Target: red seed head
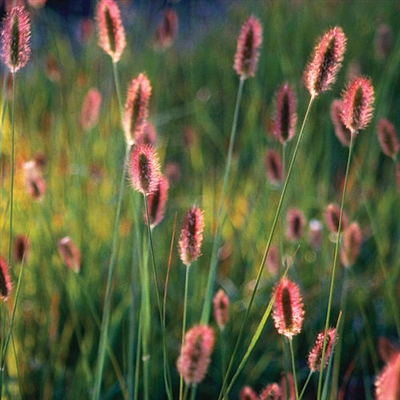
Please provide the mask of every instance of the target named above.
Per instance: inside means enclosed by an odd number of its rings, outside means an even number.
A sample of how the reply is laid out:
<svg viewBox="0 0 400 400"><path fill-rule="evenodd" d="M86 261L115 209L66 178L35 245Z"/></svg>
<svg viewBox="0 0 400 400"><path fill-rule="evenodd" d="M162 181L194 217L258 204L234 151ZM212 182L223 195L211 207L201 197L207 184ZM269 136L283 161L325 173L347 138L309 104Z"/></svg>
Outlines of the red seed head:
<svg viewBox="0 0 400 400"><path fill-rule="evenodd" d="M340 207L335 204L330 203L326 208L325 211L325 221L328 228L332 233L337 233L338 231L339 225L340 211ZM347 218L345 214L343 212L342 218L341 231L345 230L347 227Z"/></svg>
<svg viewBox="0 0 400 400"><path fill-rule="evenodd" d="M305 219L303 213L299 210L294 208L290 208L287 213L286 219L287 227L286 232L286 236L289 241L295 242L301 239L304 231Z"/></svg>
<svg viewBox="0 0 400 400"><path fill-rule="evenodd" d="M181 231L179 243L179 249L180 257L183 263L188 267L200 256L200 249L203 237L204 218L201 210L194 204L188 211L185 218L184 225Z"/></svg>
<svg viewBox="0 0 400 400"><path fill-rule="evenodd" d="M176 39L178 31L178 16L176 12L172 9L167 9L163 14L161 21L156 31L156 40L158 47L162 49L169 47L173 44Z"/></svg>
<svg viewBox="0 0 400 400"><path fill-rule="evenodd" d="M400 352L396 352L389 361L378 376L375 382L375 400L396 400L400 399Z"/></svg>
<svg viewBox="0 0 400 400"><path fill-rule="evenodd" d="M184 343L181 349L180 355L177 361L177 369L187 385L198 384L204 379L211 359L210 358L214 344L214 332L208 325L195 325L185 334Z"/></svg>
<svg viewBox="0 0 400 400"><path fill-rule="evenodd" d="M343 146L348 147L350 146L351 135L351 131L345 126L342 120L341 110L342 110L341 100L337 99L332 102L330 112L331 119L334 126L335 134L336 136Z"/></svg>
<svg viewBox="0 0 400 400"><path fill-rule="evenodd" d="M377 129L378 139L383 153L387 156L394 159L396 158L400 148L395 129L394 125L386 119L381 118L377 125Z"/></svg>
<svg viewBox="0 0 400 400"><path fill-rule="evenodd" d="M317 338L315 344L308 357L308 365L311 372L319 372L321 365L323 348L324 336L325 336L323 331L317 335ZM328 363L332 353L332 347L336 340L336 329L330 327L327 332L326 343L324 358L324 368Z"/></svg>
<svg viewBox="0 0 400 400"><path fill-rule="evenodd" d="M138 144L133 147L130 158L130 166L129 170L131 183L134 189L142 193L147 196L155 191L159 182L160 170L157 156L153 146L142 144Z"/></svg>
<svg viewBox="0 0 400 400"><path fill-rule="evenodd" d="M83 131L88 131L95 127L98 121L102 99L101 94L97 88L91 88L86 95L83 101L80 116L80 125Z"/></svg>
<svg viewBox="0 0 400 400"><path fill-rule="evenodd" d="M126 44L125 33L121 20L120 11L117 4L114 0L100 0L98 4L96 13L98 26L99 41L99 45L112 59L115 64L120 60Z"/></svg>
<svg viewBox="0 0 400 400"><path fill-rule="evenodd" d="M65 265L70 269L77 273L80 273L81 261L80 252L70 237L66 236L58 242L58 249L62 259Z"/></svg>
<svg viewBox="0 0 400 400"><path fill-rule="evenodd" d="M305 70L303 78L305 85L312 98L329 89L331 85L335 82L337 73L341 66L346 46L346 38L343 31L340 27L335 27L324 34L315 47L313 55Z"/></svg>
<svg viewBox="0 0 400 400"><path fill-rule="evenodd" d="M282 162L281 158L279 154L273 150L267 150L265 157L265 165L267 178L271 185L277 186L281 184L283 177L283 171Z"/></svg>
<svg viewBox="0 0 400 400"><path fill-rule="evenodd" d="M2 57L4 62L13 74L26 65L30 57L30 21L29 14L24 7L17 6L12 8L9 14L5 18L1 37L2 39Z"/></svg>
<svg viewBox="0 0 400 400"><path fill-rule="evenodd" d="M271 245L267 254L266 260L265 264L268 271L272 276L276 276L279 272L281 264L279 251L277 246L275 245Z"/></svg>
<svg viewBox="0 0 400 400"><path fill-rule="evenodd" d="M280 400L282 397L282 391L280 386L276 383L271 383L266 386L260 394L259 396L259 400Z"/></svg>
<svg viewBox="0 0 400 400"><path fill-rule="evenodd" d="M287 82L281 86L277 92L275 100L275 114L273 122L273 132L280 142L284 143L292 139L295 133L297 119L296 108L296 99L293 91Z"/></svg>
<svg viewBox="0 0 400 400"><path fill-rule="evenodd" d="M374 89L369 79L364 77L359 77L352 80L342 95L342 109L341 114L344 125L353 132L356 132L366 128L372 117L374 97Z"/></svg>
<svg viewBox="0 0 400 400"><path fill-rule="evenodd" d="M389 25L382 23L377 29L375 34L374 43L375 53L378 58L384 60L388 58L392 50L393 46L393 33L392 29Z"/></svg>
<svg viewBox="0 0 400 400"><path fill-rule="evenodd" d="M0 297L3 301L7 300L11 292L12 286L10 277L9 272L9 268L7 263L4 259L0 257Z"/></svg>
<svg viewBox="0 0 400 400"><path fill-rule="evenodd" d="M129 87L126 101L123 121L124 131L127 144L130 147L143 136L145 128L147 124L149 102L151 93L151 86L146 74L141 73L134 79L133 79Z"/></svg>
<svg viewBox="0 0 400 400"><path fill-rule="evenodd" d="M25 183L27 190L30 195L34 200L41 201L45 195L46 189L46 184L43 178L42 171L40 167L35 160L32 160L24 163L23 168Z"/></svg>
<svg viewBox="0 0 400 400"><path fill-rule="evenodd" d="M155 191L147 196L147 206L149 214L150 224L151 228L153 228L161 222L164 216L165 209L167 198L168 190L169 186L168 181L164 176L160 176ZM147 217L145 214L145 220L147 224Z"/></svg>
<svg viewBox="0 0 400 400"><path fill-rule="evenodd" d="M302 300L299 288L296 284L287 278L282 278L275 287L274 294L275 298L274 305L273 319L278 333L284 335L290 339L301 331L304 315Z"/></svg>
<svg viewBox="0 0 400 400"><path fill-rule="evenodd" d="M237 43L237 49L234 61L234 68L237 74L243 79L254 77L259 55L259 51L262 41L262 27L258 19L251 15L248 20L243 25L241 29Z"/></svg>
<svg viewBox="0 0 400 400"><path fill-rule="evenodd" d="M227 295L223 289L219 289L219 290L214 297L213 304L214 318L219 328L222 330L224 329L229 320L229 299Z"/></svg>
<svg viewBox="0 0 400 400"><path fill-rule="evenodd" d="M356 261L360 252L360 250L362 239L362 233L360 228L357 222L353 222L344 230L343 234L343 238L340 256L342 262L345 267L349 267L353 265Z"/></svg>
<svg viewBox="0 0 400 400"><path fill-rule="evenodd" d="M13 258L16 262L21 263L26 261L28 257L29 249L29 238L24 235L21 234L16 236L13 242Z"/></svg>
<svg viewBox="0 0 400 400"><path fill-rule="evenodd" d="M240 392L239 400L257 400L257 396L253 389L249 386L244 386Z"/></svg>

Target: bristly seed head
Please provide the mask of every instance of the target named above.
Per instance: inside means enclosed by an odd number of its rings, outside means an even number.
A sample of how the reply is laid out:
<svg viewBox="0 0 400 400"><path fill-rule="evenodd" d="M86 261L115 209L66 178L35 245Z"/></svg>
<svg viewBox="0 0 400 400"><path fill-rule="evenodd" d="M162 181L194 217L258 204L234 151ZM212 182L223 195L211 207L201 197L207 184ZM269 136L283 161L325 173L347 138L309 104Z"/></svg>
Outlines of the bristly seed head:
<svg viewBox="0 0 400 400"><path fill-rule="evenodd" d="M224 329L229 320L229 299L227 295L223 289L219 289L215 296L214 295L213 304L214 318L220 330Z"/></svg>
<svg viewBox="0 0 400 400"><path fill-rule="evenodd" d="M12 8L10 12L4 19L4 24L1 36L2 40L2 57L4 62L13 74L26 65L30 57L31 50L30 47L30 36L31 34L29 12L23 7L16 6Z"/></svg>
<svg viewBox="0 0 400 400"><path fill-rule="evenodd" d="M157 225L162 221L164 215L167 198L168 190L169 186L168 181L164 176L160 176L155 191L147 196L147 208L149 213L150 227L153 228ZM145 222L148 224L147 217L148 216L144 215Z"/></svg>
<svg viewBox="0 0 400 400"><path fill-rule="evenodd" d="M7 300L11 292L12 286L10 277L9 272L9 268L7 263L4 259L0 257L0 297L3 301Z"/></svg>
<svg viewBox="0 0 400 400"><path fill-rule="evenodd" d="M260 394L258 398L260 400L280 400L282 397L282 390L280 386L276 383L271 383L266 386Z"/></svg>
<svg viewBox="0 0 400 400"><path fill-rule="evenodd" d="M262 27L260 21L252 15L243 25L241 29L237 43L237 49L234 60L234 68L237 74L243 79L255 76L255 72L257 65L259 55L259 51L262 41Z"/></svg>
<svg viewBox="0 0 400 400"><path fill-rule="evenodd" d="M324 336L325 336L323 331L317 335L317 338L315 344L309 355L308 360L308 365L311 372L319 372L321 365L323 348ZM336 328L329 328L327 332L326 343L324 358L324 367L327 365L332 353L332 349L334 344L337 339L336 334Z"/></svg>
<svg viewBox="0 0 400 400"><path fill-rule="evenodd" d="M296 106L296 98L293 91L288 83L284 83L277 92L275 102L275 114L273 124L273 132L274 134L282 144L292 139L295 133L297 119Z"/></svg>
<svg viewBox="0 0 400 400"><path fill-rule="evenodd" d="M360 250L362 239L362 233L360 228L357 222L353 222L343 231L343 238L342 245L340 253L340 257L342 262L345 267L349 267L353 265L356 261L360 252Z"/></svg>
<svg viewBox="0 0 400 400"><path fill-rule="evenodd" d="M335 134L336 136L343 146L348 147L350 146L351 137L352 133L344 124L342 120L341 110L342 108L341 100L335 99L331 105L330 114L332 122L334 126Z"/></svg>
<svg viewBox="0 0 400 400"><path fill-rule="evenodd" d="M383 153L387 156L393 159L396 159L400 148L396 133L395 127L391 122L383 118L378 121L377 128L378 139Z"/></svg>
<svg viewBox="0 0 400 400"><path fill-rule="evenodd" d="M293 242L300 240L303 235L305 223L305 219L303 214L301 210L294 208L290 208L287 212L287 224L286 235L287 239Z"/></svg>
<svg viewBox="0 0 400 400"><path fill-rule="evenodd" d="M281 158L279 154L273 150L267 150L265 157L265 165L267 178L270 184L276 186L280 185L282 181L283 177L283 169L282 162Z"/></svg>
<svg viewBox="0 0 400 400"><path fill-rule="evenodd" d="M305 86L309 92L312 98L329 89L331 85L335 82L337 73L340 69L346 47L346 38L343 31L340 27L334 27L334 28L325 33L316 46L311 60L306 67L303 78Z"/></svg>
<svg viewBox="0 0 400 400"><path fill-rule="evenodd" d="M331 203L332 204L328 204L325 210L325 221L328 228L332 233L337 233L339 228L340 212L340 208L338 205ZM345 214L343 213L342 217L341 230L344 231L347 227L347 219Z"/></svg>

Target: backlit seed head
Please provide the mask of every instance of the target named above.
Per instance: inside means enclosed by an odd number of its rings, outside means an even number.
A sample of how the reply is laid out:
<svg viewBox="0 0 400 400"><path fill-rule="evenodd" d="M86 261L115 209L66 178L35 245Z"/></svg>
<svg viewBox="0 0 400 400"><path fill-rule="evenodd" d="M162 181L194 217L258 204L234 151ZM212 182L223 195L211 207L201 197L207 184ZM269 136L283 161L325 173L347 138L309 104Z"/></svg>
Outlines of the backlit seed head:
<svg viewBox="0 0 400 400"><path fill-rule="evenodd" d="M229 299L227 295L223 289L219 289L215 296L214 295L213 304L214 318L219 328L222 330L224 329L229 320Z"/></svg>
<svg viewBox="0 0 400 400"><path fill-rule="evenodd" d="M266 386L260 394L259 396L259 400L280 400L282 397L282 391L280 386L276 383L271 383Z"/></svg>
<svg viewBox="0 0 400 400"><path fill-rule="evenodd" d="M293 242L300 240L303 235L304 230L305 220L303 213L299 210L295 208L290 208L287 213L286 220L286 224L287 226L286 231L286 235L287 239Z"/></svg>
<svg viewBox="0 0 400 400"><path fill-rule="evenodd" d="M150 145L140 144L134 146L130 156L129 174L131 183L134 189L142 193L147 196L156 190L159 181L160 173L160 169L157 156L154 147Z"/></svg>
<svg viewBox="0 0 400 400"><path fill-rule="evenodd" d="M341 102L338 98L332 102L330 112L331 119L334 126L335 134L336 136L343 146L348 147L350 146L352 132L343 124L341 112L342 108Z"/></svg>
<svg viewBox="0 0 400 400"><path fill-rule="evenodd" d="M359 77L352 80L345 90L342 95L342 109L341 114L344 125L353 132L365 129L372 117L374 97L374 90L370 80L364 77Z"/></svg>
<svg viewBox="0 0 400 400"><path fill-rule="evenodd" d="M192 385L200 383L204 378L211 360L211 355L214 344L214 332L208 325L197 325L188 330L185 336L184 341L177 363L177 369L187 385Z"/></svg>
<svg viewBox="0 0 400 400"><path fill-rule="evenodd" d="M239 399L242 400L257 400L257 396L253 389L249 386L244 386L240 392Z"/></svg>
<svg viewBox="0 0 400 400"><path fill-rule="evenodd" d="M202 211L194 204L188 211L185 218L184 225L181 231L179 243L179 249L180 257L183 263L188 267L200 256L200 249L203 237L204 219Z"/></svg>
<svg viewBox="0 0 400 400"><path fill-rule="evenodd" d="M273 317L276 329L278 330L278 333L284 335L290 339L301 331L304 315L302 300L298 285L291 281L285 277L279 281L275 288L274 293L275 298L274 305Z"/></svg>
<svg viewBox="0 0 400 400"><path fill-rule="evenodd" d="M262 41L262 26L258 19L251 15L248 20L243 25L241 29L237 43L237 49L234 60L234 68L237 74L243 79L255 76L255 72L259 56L259 51Z"/></svg>
<svg viewBox="0 0 400 400"><path fill-rule="evenodd" d="M352 222L343 232L343 238L342 245L340 253L340 257L342 262L345 267L349 267L353 265L356 261L359 255L362 239L362 233L360 228L357 222Z"/></svg>
<svg viewBox="0 0 400 400"><path fill-rule="evenodd" d="M4 62L13 74L26 65L30 57L30 37L31 31L29 14L24 7L14 6L4 19L3 29L1 34L2 44L2 58Z"/></svg>
<svg viewBox="0 0 400 400"><path fill-rule="evenodd" d="M100 0L97 6L96 14L98 26L99 41L99 45L112 59L114 63L118 62L120 60L126 44L125 33L122 23L119 8L117 4L114 0Z"/></svg>
<svg viewBox="0 0 400 400"><path fill-rule="evenodd" d="M325 212L325 221L328 228L330 232L335 233L339 232L338 231L339 225L340 211L340 207L338 205L331 203L326 207ZM343 212L342 219L341 230L344 231L347 227L347 218L345 214Z"/></svg>
<svg viewBox="0 0 400 400"><path fill-rule="evenodd" d="M81 258L80 253L78 249L70 237L66 236L58 242L58 249L61 257L65 265L70 269L77 273L81 272L80 271L81 263Z"/></svg>
<svg viewBox="0 0 400 400"><path fill-rule="evenodd" d="M4 259L0 257L0 297L3 301L7 300L11 292L12 286L10 277L9 272L9 267L7 263Z"/></svg>
<svg viewBox="0 0 400 400"><path fill-rule="evenodd" d="M102 99L101 94L97 88L91 88L86 95L83 101L80 116L79 122L81 127L83 131L88 131L95 127L98 121Z"/></svg>
<svg viewBox="0 0 400 400"><path fill-rule="evenodd" d="M400 352L398 351L394 354L393 354L389 361L378 376L375 382L375 399L378 400L398 400L400 397Z"/></svg>
<svg viewBox="0 0 400 400"><path fill-rule="evenodd" d="M400 148L396 133L395 127L391 122L386 119L381 118L377 125L377 129L378 139L383 153L387 156L394 159L396 158Z"/></svg>
<svg viewBox="0 0 400 400"><path fill-rule="evenodd" d="M164 216L165 208L167 199L168 191L169 186L168 181L164 176L160 176L155 191L147 196L147 206L149 214L150 223L150 227L153 228L161 222ZM146 223L148 223L146 214L145 219Z"/></svg>
<svg viewBox="0 0 400 400"><path fill-rule="evenodd" d="M146 74L141 73L134 79L133 79L129 87L125 107L123 122L125 137L128 146L131 146L142 138L147 124L149 102L151 93L151 86Z"/></svg>
<svg viewBox="0 0 400 400"><path fill-rule="evenodd" d="M281 263L279 251L278 247L275 245L271 245L267 254L265 265L268 271L272 276L276 276L279 272L281 265Z"/></svg>
<svg viewBox="0 0 400 400"><path fill-rule="evenodd" d="M273 132L280 142L284 143L292 139L295 133L297 119L296 108L296 99L293 91L288 83L284 83L277 92L275 100L275 113L273 123Z"/></svg>
<svg viewBox="0 0 400 400"><path fill-rule="evenodd" d="M156 42L158 47L162 49L166 48L172 45L176 39L178 32L178 16L176 12L172 9L167 9L163 14L161 21L157 28L156 33Z"/></svg>
<svg viewBox="0 0 400 400"><path fill-rule="evenodd" d="M377 29L375 33L374 44L375 53L378 58L384 60L388 58L393 48L393 33L392 29L389 25L382 23Z"/></svg>
<svg viewBox="0 0 400 400"><path fill-rule="evenodd" d="M29 238L24 235L20 234L15 237L13 243L13 260L19 263L26 262L28 257L29 251Z"/></svg>
<svg viewBox="0 0 400 400"><path fill-rule="evenodd" d="M317 338L315 344L308 357L308 365L311 372L319 372L321 365L323 348L324 336L324 332L322 332L317 335ZM332 347L336 340L336 328L329 328L327 332L326 343L324 358L324 368L328 363L332 353Z"/></svg>
<svg viewBox="0 0 400 400"><path fill-rule="evenodd" d="M313 55L305 70L303 78L305 86L313 98L325 91L329 89L336 79L337 74L340 69L346 47L346 38L343 31L340 27L336 26L324 34L315 47Z"/></svg>
<svg viewBox="0 0 400 400"><path fill-rule="evenodd" d="M267 178L270 184L276 186L280 185L282 181L283 175L283 169L282 162L281 158L279 154L273 150L267 150L265 157L265 165Z"/></svg>

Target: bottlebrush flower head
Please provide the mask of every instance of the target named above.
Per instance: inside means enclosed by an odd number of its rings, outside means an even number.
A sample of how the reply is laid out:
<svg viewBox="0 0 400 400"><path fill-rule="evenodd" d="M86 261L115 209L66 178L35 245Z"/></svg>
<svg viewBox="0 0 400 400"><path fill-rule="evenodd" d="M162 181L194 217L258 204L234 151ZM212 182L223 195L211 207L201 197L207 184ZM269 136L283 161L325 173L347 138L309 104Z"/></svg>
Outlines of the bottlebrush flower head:
<svg viewBox="0 0 400 400"><path fill-rule="evenodd" d="M210 359L214 344L214 332L208 325L196 325L185 333L184 341L177 363L177 369L187 385L199 384L204 378L211 360Z"/></svg>
<svg viewBox="0 0 400 400"><path fill-rule="evenodd" d="M151 86L146 74L140 73L137 77L133 79L129 87L125 107L123 122L125 137L128 147L132 146L142 136L147 123L149 102L151 91Z"/></svg>
<svg viewBox="0 0 400 400"><path fill-rule="evenodd" d="M78 249L70 237L66 236L58 242L58 249L62 259L65 265L70 269L77 273L81 272L80 271L81 263L81 258L80 253Z"/></svg>
<svg viewBox="0 0 400 400"><path fill-rule="evenodd" d="M21 263L26 261L28 257L29 249L29 238L24 235L20 234L15 237L13 243L13 258L16 262Z"/></svg>
<svg viewBox="0 0 400 400"><path fill-rule="evenodd" d="M305 219L303 213L299 210L295 208L290 208L287 213L286 221L287 225L286 234L287 239L293 242L300 240L302 236L304 231Z"/></svg>
<svg viewBox="0 0 400 400"><path fill-rule="evenodd" d="M120 60L126 45L125 32L122 24L119 7L114 0L100 0L98 4L96 12L99 38L99 45L112 59L115 64Z"/></svg>
<svg viewBox="0 0 400 400"><path fill-rule="evenodd" d="M46 190L46 184L43 178L42 170L38 164L35 160L31 160L24 163L23 166L23 171L25 180L25 184L28 192L33 199L38 201L42 200L45 194Z"/></svg>
<svg viewBox="0 0 400 400"><path fill-rule="evenodd" d="M400 352L396 352L389 361L378 376L375 382L375 400L396 400L400 398Z"/></svg>
<svg viewBox="0 0 400 400"><path fill-rule="evenodd" d="M194 204L188 211L185 218L184 225L181 231L179 243L179 249L180 257L183 263L188 267L200 256L200 249L203 237L204 219L202 211Z"/></svg>
<svg viewBox="0 0 400 400"><path fill-rule="evenodd" d="M3 301L7 300L11 292L12 286L10 277L9 272L9 267L6 261L1 257L0 258L0 297Z"/></svg>
<svg viewBox="0 0 400 400"><path fill-rule="evenodd" d="M272 276L276 276L279 272L281 264L279 251L277 246L275 245L271 245L267 254L265 264L268 271Z"/></svg>
<svg viewBox="0 0 400 400"><path fill-rule="evenodd" d="M275 287L274 294L275 298L274 305L273 319L278 333L284 335L290 339L301 331L304 315L302 300L298 285L286 278L282 278Z"/></svg>
<svg viewBox="0 0 400 400"><path fill-rule="evenodd" d="M88 131L95 127L98 121L99 117L102 98L101 94L97 88L91 88L86 95L83 101L80 116L80 125L83 131Z"/></svg>
<svg viewBox="0 0 400 400"><path fill-rule="evenodd" d="M282 391L280 386L276 383L271 383L266 386L260 394L259 396L259 400L280 400L282 397Z"/></svg>
<svg viewBox="0 0 400 400"><path fill-rule="evenodd" d="M372 117L374 97L374 90L370 80L365 77L358 77L353 79L342 94L342 109L341 113L343 122L347 128L354 132L365 129Z"/></svg>
<svg viewBox="0 0 400 400"><path fill-rule="evenodd" d="M258 19L251 15L248 20L243 25L241 29L237 43L237 49L234 60L234 68L237 74L243 79L254 76L259 56L259 51L262 41L262 26Z"/></svg>
<svg viewBox="0 0 400 400"><path fill-rule="evenodd" d="M349 267L355 263L359 255L362 239L362 233L360 228L357 222L353 222L344 230L343 235L342 248L341 246L340 257L342 262L345 267Z"/></svg>
<svg viewBox="0 0 400 400"><path fill-rule="evenodd" d="M169 47L173 44L176 39L178 31L178 16L176 12L172 9L167 9L163 14L161 21L156 31L156 42L159 48L163 49Z"/></svg>
<svg viewBox="0 0 400 400"><path fill-rule="evenodd" d="M167 199L168 191L169 186L168 181L164 176L160 176L155 191L147 196L147 208L149 213L150 227L153 228L161 222L164 216L165 208ZM146 223L148 223L147 219L147 215L144 215Z"/></svg>
<svg viewBox="0 0 400 400"><path fill-rule="evenodd" d="M336 136L343 146L348 147L350 146L350 142L352 133L343 123L341 112L342 108L341 100L337 99L332 102L330 112L331 119L334 126L335 134Z"/></svg>
<svg viewBox="0 0 400 400"><path fill-rule="evenodd" d="M346 38L343 31L340 27L336 26L324 34L315 47L313 55L305 70L303 77L304 83L312 98L329 89L331 85L335 82L337 73L340 69L346 47Z"/></svg>
<svg viewBox="0 0 400 400"><path fill-rule="evenodd" d="M130 179L133 188L147 196L156 190L159 181L160 173L160 169L157 156L154 147L150 145L140 144L136 144L131 151L129 171Z"/></svg>
<svg viewBox="0 0 400 400"><path fill-rule="evenodd" d="M376 56L380 59L384 60L388 58L393 48L393 30L389 25L382 23L377 29L375 34L374 43L374 48Z"/></svg>
<svg viewBox="0 0 400 400"><path fill-rule="evenodd" d="M284 83L277 92L275 100L275 114L273 122L273 132L280 142L284 143L292 139L295 133L297 119L296 108L296 99L293 91L288 83Z"/></svg>
<svg viewBox="0 0 400 400"><path fill-rule="evenodd" d="M135 139L136 143L140 143L149 144L155 146L157 138L157 132L154 126L151 122L147 121L141 134L136 135Z"/></svg>
<svg viewBox="0 0 400 400"><path fill-rule="evenodd" d="M257 400L257 396L253 389L249 386L244 386L240 392L239 399L242 400Z"/></svg>
<svg viewBox="0 0 400 400"><path fill-rule="evenodd" d="M328 228L332 233L337 233L339 228L340 208L338 205L331 203L326 207L325 212L325 221ZM347 218L345 214L343 212L342 219L341 229L343 232L347 227Z"/></svg>
<svg viewBox="0 0 400 400"><path fill-rule="evenodd" d="M283 169L282 162L281 158L279 154L273 150L267 150L265 157L265 164L267 179L271 185L277 186L282 183L283 175Z"/></svg>
<svg viewBox="0 0 400 400"><path fill-rule="evenodd" d="M322 356L324 337L324 332L320 332L317 336L315 344L308 357L308 365L311 372L316 372L320 371ZM335 343L336 339L336 328L329 328L327 332L326 343L324 358L324 368L327 365L331 356L333 344Z"/></svg>
<svg viewBox="0 0 400 400"><path fill-rule="evenodd" d="M396 158L400 148L396 133L395 127L391 122L383 118L378 121L377 128L378 139L383 153L387 156L393 159Z"/></svg>
<svg viewBox="0 0 400 400"><path fill-rule="evenodd" d="M229 320L229 299L227 295L223 289L219 289L215 296L214 295L213 304L214 318L217 324L222 331L224 329Z"/></svg>
<svg viewBox="0 0 400 400"><path fill-rule="evenodd" d="M5 16L1 39L2 37L2 57L4 62L13 74L26 65L30 57L30 37L31 31L29 13L24 7L16 6L11 9L11 11Z"/></svg>

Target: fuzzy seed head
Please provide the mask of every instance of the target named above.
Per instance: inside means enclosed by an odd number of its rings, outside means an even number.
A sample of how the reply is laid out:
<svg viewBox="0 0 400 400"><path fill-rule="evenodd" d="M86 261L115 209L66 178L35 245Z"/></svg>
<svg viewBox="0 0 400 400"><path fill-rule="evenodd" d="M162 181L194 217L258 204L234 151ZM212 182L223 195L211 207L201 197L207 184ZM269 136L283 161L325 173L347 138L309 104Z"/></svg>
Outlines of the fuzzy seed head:
<svg viewBox="0 0 400 400"><path fill-rule="evenodd" d="M177 369L187 385L192 385L200 383L204 379L209 365L214 344L214 332L208 325L194 325L185 335L184 341L177 363Z"/></svg>
<svg viewBox="0 0 400 400"><path fill-rule="evenodd" d="M38 164L36 160L31 160L24 163L23 166L23 170L27 192L29 193L33 200L41 201L44 197L46 190L46 184L43 178L42 170Z"/></svg>
<svg viewBox="0 0 400 400"><path fill-rule="evenodd" d="M257 396L253 389L249 386L244 386L240 392L239 400L257 400Z"/></svg>
<svg viewBox="0 0 400 400"><path fill-rule="evenodd" d="M273 317L276 329L278 330L278 333L284 335L290 339L295 335L297 335L301 330L304 317L304 313L301 295L298 285L291 281L287 278L283 278L276 286L274 292L275 299Z"/></svg>
<svg viewBox="0 0 400 400"><path fill-rule="evenodd" d="M146 74L141 73L134 79L133 79L129 87L125 107L123 122L125 137L127 144L129 147L138 141L143 136L147 123L149 103L151 92L151 86Z"/></svg>
<svg viewBox="0 0 400 400"><path fill-rule="evenodd" d="M262 41L262 27L260 21L252 15L243 25L241 29L237 43L237 49L234 60L234 68L237 74L243 79L255 76L255 72L259 56L259 51Z"/></svg>
<svg viewBox="0 0 400 400"><path fill-rule="evenodd" d="M280 260L280 256L278 248L276 245L271 245L267 254L266 260L265 264L268 271L272 276L276 276L279 272L281 263Z"/></svg>
<svg viewBox="0 0 400 400"><path fill-rule="evenodd" d="M282 391L280 386L276 383L271 383L266 386L259 396L259 400L280 400L282 397Z"/></svg>
<svg viewBox="0 0 400 400"><path fill-rule="evenodd" d="M344 125L353 132L365 129L369 123L372 117L374 97L374 90L370 80L364 77L358 77L353 79L342 95L342 109L341 114Z"/></svg>
<svg viewBox="0 0 400 400"><path fill-rule="evenodd" d="M164 13L161 21L156 31L156 38L157 46L162 49L170 47L176 39L178 32L178 16L176 12L172 9L167 9Z"/></svg>
<svg viewBox="0 0 400 400"><path fill-rule="evenodd" d="M119 8L117 4L114 0L100 0L98 4L96 13L97 19L99 39L99 46L111 57L113 62L116 63L120 60L126 44L125 33L122 23Z"/></svg>
<svg viewBox="0 0 400 400"><path fill-rule="evenodd" d="M313 348L309 354L308 361L308 365L311 372L319 372L321 365L323 348L324 336L324 332L322 332L317 335L317 338L315 344ZM336 328L329 328L327 332L326 343L324 358L324 368L327 365L331 356L332 350L333 345L337 339L336 336Z"/></svg>
<svg viewBox="0 0 400 400"><path fill-rule="evenodd" d="M279 89L276 95L275 102L275 114L273 124L273 132L274 134L282 144L292 139L295 133L297 119L296 108L296 99L293 91L288 83L284 83Z"/></svg>
<svg viewBox="0 0 400 400"><path fill-rule="evenodd" d="M11 292L12 286L10 277L9 272L9 267L6 261L1 257L0 258L0 297L3 301L7 300Z"/></svg>
<svg viewBox="0 0 400 400"><path fill-rule="evenodd" d="M400 148L396 133L395 127L391 122L386 119L381 118L377 125L377 129L378 139L383 153L387 156L393 159L396 158Z"/></svg>
<svg viewBox="0 0 400 400"><path fill-rule="evenodd" d="M160 176L155 191L147 196L147 206L149 214L150 226L152 229L161 222L164 216L165 208L167 199L168 191L169 186L168 181L164 176ZM145 219L146 223L148 223L146 214Z"/></svg>
<svg viewBox="0 0 400 400"><path fill-rule="evenodd" d="M281 184L283 177L283 169L282 162L281 158L279 154L273 150L267 150L265 157L265 165L267 178L270 184L274 186L278 186Z"/></svg>
<svg viewBox="0 0 400 400"><path fill-rule="evenodd" d="M29 246L30 246L28 237L24 235L21 234L16 236L13 242L13 259L17 262L19 263L26 262L29 252Z"/></svg>
<svg viewBox="0 0 400 400"><path fill-rule="evenodd" d="M81 263L81 258L80 253L78 249L70 237L66 236L58 242L58 249L61 257L65 265L70 269L77 273L81 272L80 271Z"/></svg>
<svg viewBox="0 0 400 400"><path fill-rule="evenodd" d="M219 290L214 297L213 304L214 318L220 330L224 329L229 320L229 299L227 295L223 289L219 289Z"/></svg>
<svg viewBox="0 0 400 400"><path fill-rule="evenodd" d="M98 121L99 117L102 98L101 94L97 88L91 88L86 95L83 101L80 116L80 125L83 131L89 131L95 127Z"/></svg>
<svg viewBox="0 0 400 400"><path fill-rule="evenodd" d="M337 99L332 102L330 112L331 119L334 126L335 134L337 138L343 146L348 147L350 146L352 132L345 126L343 122L341 113L342 107L341 100Z"/></svg>
<svg viewBox="0 0 400 400"><path fill-rule="evenodd" d="M340 256L342 262L345 267L349 267L353 265L356 261L359 255L362 239L362 233L360 228L357 222L353 222L344 230L343 234L343 238Z"/></svg>
<svg viewBox="0 0 400 400"><path fill-rule="evenodd" d="M337 233L339 228L340 211L340 207L338 205L331 203L326 207L325 212L325 221L328 228L330 232L335 233ZM342 218L341 229L342 231L346 229L347 227L347 218L345 214L343 212Z"/></svg>
<svg viewBox="0 0 400 400"><path fill-rule="evenodd" d="M185 218L184 225L181 231L179 243L179 249L180 257L184 265L188 267L200 256L200 249L203 237L204 219L202 211L194 204L188 211Z"/></svg>
<svg viewBox="0 0 400 400"><path fill-rule="evenodd" d="M305 86L313 98L314 98L321 93L329 89L336 79L337 74L340 69L346 47L346 38L343 31L340 27L336 26L324 34L315 47L313 55L305 70L303 78Z"/></svg>
<svg viewBox="0 0 400 400"><path fill-rule="evenodd" d="M134 189L146 195L152 194L157 188L160 175L160 169L157 156L154 147L150 145L139 144L134 146L131 152L129 170L131 183Z"/></svg>
<svg viewBox="0 0 400 400"><path fill-rule="evenodd" d="M400 352L397 351L395 354L393 354L389 361L378 376L375 382L375 400L398 400L400 397Z"/></svg>
<svg viewBox="0 0 400 400"><path fill-rule="evenodd" d="M5 18L1 36L2 42L2 55L3 61L13 74L26 65L30 57L31 50L30 47L30 37L31 31L29 14L24 7L14 6Z"/></svg>
<svg viewBox="0 0 400 400"><path fill-rule="evenodd" d="M299 210L295 208L290 208L287 213L286 222L287 223L286 236L289 241L294 242L300 240L303 235L305 223L305 219L303 213Z"/></svg>

